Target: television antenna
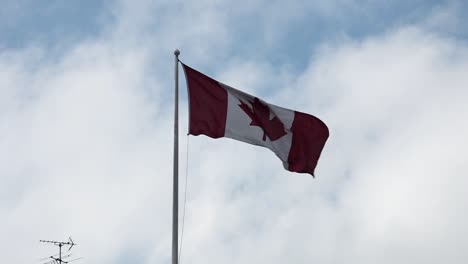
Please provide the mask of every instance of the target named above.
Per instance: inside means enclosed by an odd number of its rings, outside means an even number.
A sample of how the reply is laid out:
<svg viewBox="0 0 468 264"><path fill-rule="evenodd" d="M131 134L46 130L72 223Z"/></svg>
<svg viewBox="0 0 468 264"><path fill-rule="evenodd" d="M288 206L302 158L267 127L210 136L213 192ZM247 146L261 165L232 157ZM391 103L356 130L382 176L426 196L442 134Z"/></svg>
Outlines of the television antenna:
<svg viewBox="0 0 468 264"><path fill-rule="evenodd" d="M43 260L52 259L49 261L42 264L56 264L56 263L60 264L64 263L67 264L70 262L77 260L82 259L82 257L76 259L68 260L63 260L71 256L71 254L68 254L64 256L62 256L62 248L64 245L69 246L68 250L66 251L69 252L72 248L73 246L77 245L72 239L70 236L67 242L57 241L45 240L41 240L38 242L53 244L59 247L59 254L54 255L41 259L41 261Z"/></svg>

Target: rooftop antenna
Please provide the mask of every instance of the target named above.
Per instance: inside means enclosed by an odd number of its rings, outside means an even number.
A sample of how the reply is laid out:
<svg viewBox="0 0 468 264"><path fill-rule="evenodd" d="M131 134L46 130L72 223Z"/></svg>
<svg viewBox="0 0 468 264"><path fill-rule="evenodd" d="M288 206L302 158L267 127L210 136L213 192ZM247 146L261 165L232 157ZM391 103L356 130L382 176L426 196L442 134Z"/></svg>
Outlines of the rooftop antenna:
<svg viewBox="0 0 468 264"><path fill-rule="evenodd" d="M73 246L77 245L77 243L76 245L70 236L67 242L58 241L44 240L40 240L40 242L54 244L54 245L59 247L59 253L57 258L57 255L53 255L49 257L40 260L50 259L48 258L53 259L50 261L43 264L51 264L56 263L60 264L64 263L66 264L69 262L77 260L82 258L79 258L71 260L64 261L63 259L67 258L71 256L71 254L66 255L62 257L62 246L66 245L69 246L67 252L71 250Z"/></svg>

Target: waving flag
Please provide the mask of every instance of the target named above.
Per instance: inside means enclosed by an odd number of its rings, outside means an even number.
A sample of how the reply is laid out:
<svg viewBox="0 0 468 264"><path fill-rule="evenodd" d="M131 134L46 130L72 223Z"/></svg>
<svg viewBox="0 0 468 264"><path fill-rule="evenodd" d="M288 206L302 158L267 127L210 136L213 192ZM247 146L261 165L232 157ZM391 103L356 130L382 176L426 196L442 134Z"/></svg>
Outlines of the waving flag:
<svg viewBox="0 0 468 264"><path fill-rule="evenodd" d="M221 83L183 64L182 63L185 72L189 96L189 134L196 135L205 135L212 138L218 138L225 137L268 148L278 156L286 170L314 175L314 171L321 152L329 135L328 127L319 119L311 115L287 109L270 104L262 100Z"/></svg>

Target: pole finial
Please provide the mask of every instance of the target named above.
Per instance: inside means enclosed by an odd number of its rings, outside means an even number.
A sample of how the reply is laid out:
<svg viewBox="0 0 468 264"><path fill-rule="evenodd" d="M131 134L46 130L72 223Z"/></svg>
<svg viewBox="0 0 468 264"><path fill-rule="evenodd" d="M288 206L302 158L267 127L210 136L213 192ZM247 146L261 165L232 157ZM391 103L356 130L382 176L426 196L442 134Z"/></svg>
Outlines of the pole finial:
<svg viewBox="0 0 468 264"><path fill-rule="evenodd" d="M177 48L174 52L175 57L176 56L179 56L180 54L180 52Z"/></svg>

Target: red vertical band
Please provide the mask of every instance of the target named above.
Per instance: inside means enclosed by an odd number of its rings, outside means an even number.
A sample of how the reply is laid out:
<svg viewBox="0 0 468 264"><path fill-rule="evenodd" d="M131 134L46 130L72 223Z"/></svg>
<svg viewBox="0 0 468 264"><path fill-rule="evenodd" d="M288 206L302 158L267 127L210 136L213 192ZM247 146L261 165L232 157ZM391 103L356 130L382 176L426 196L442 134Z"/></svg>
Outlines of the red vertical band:
<svg viewBox="0 0 468 264"><path fill-rule="evenodd" d="M299 112L295 112L294 120L291 129L293 135L292 142L288 158L289 170L294 172L309 173L314 176L314 171L322 150L329 135L329 131L326 125L319 119L311 115Z"/></svg>
<svg viewBox="0 0 468 264"><path fill-rule="evenodd" d="M183 64L182 63L186 77L189 100L189 134L196 135L204 134L212 138L217 138L224 137L225 131L227 111L227 91L215 80Z"/></svg>

